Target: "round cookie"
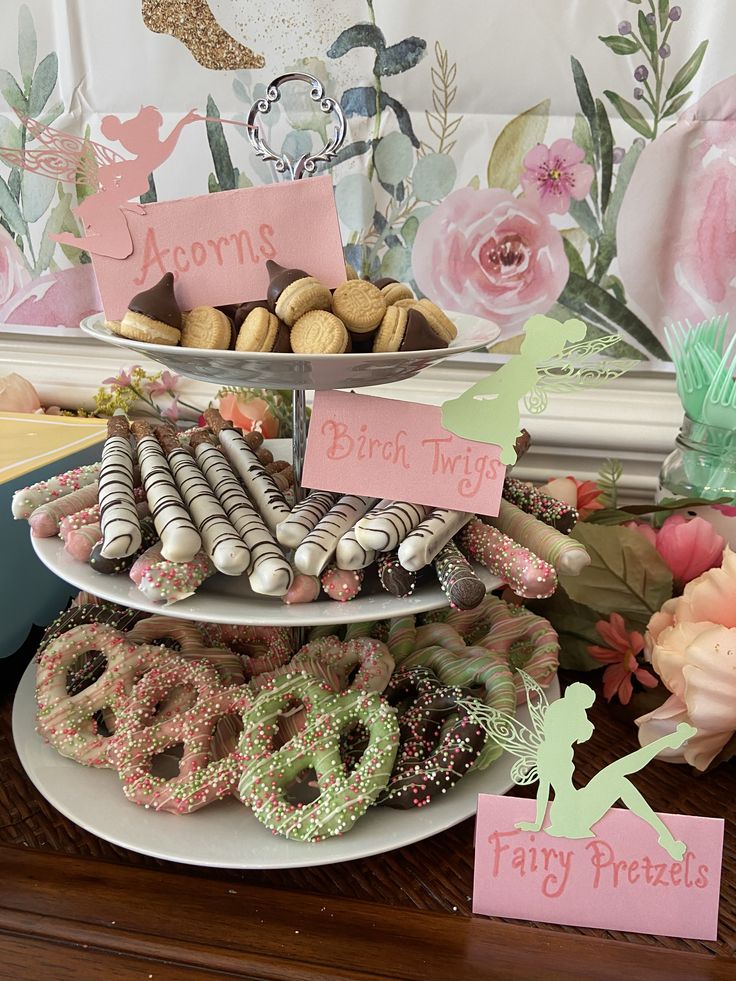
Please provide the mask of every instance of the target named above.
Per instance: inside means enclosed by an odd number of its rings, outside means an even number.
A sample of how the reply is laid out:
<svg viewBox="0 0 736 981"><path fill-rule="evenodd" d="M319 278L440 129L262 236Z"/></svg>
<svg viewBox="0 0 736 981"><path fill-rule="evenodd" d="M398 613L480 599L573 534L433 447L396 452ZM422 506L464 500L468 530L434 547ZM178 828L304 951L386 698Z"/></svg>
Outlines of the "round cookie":
<svg viewBox="0 0 736 981"><path fill-rule="evenodd" d="M234 325L236 332L238 331L249 314L256 308L262 308L270 310L268 300L260 300L248 301L238 305L233 318Z"/></svg>
<svg viewBox="0 0 736 981"><path fill-rule="evenodd" d="M377 353L429 350L447 347L430 327L421 313L413 307L408 309L399 305L393 305L388 308L382 320L375 337L373 351Z"/></svg>
<svg viewBox="0 0 736 981"><path fill-rule="evenodd" d="M408 299L413 300L414 296L409 286L403 283L392 283L382 287L381 292L388 307L402 300Z"/></svg>
<svg viewBox="0 0 736 981"><path fill-rule="evenodd" d="M291 334L291 344L293 352L299 354L344 354L348 346L349 337L348 332L341 320L333 314L323 310L314 310L305 314L294 324Z"/></svg>
<svg viewBox="0 0 736 981"><path fill-rule="evenodd" d="M442 309L426 297L416 302L416 307L422 314L429 325L435 332L441 340L445 341L448 346L457 336L457 329L454 323L449 319Z"/></svg>
<svg viewBox="0 0 736 981"><path fill-rule="evenodd" d="M367 281L355 279L338 286L332 297L332 312L341 319L350 332L360 336L373 331L381 321L386 311L386 302L379 288Z"/></svg>
<svg viewBox="0 0 736 981"><path fill-rule="evenodd" d="M255 307L246 317L239 330L235 346L235 351L246 352L261 352L286 353L290 352L289 333L286 327L275 314L261 307Z"/></svg>
<svg viewBox="0 0 736 981"><path fill-rule="evenodd" d="M215 308L207 306L197 306L184 315L180 342L182 347L216 350L228 350L230 346L232 337L232 322L226 314Z"/></svg>
<svg viewBox="0 0 736 981"><path fill-rule="evenodd" d="M294 269L286 269L269 259L267 267L271 276L267 297L273 313L291 328L300 317L311 311L320 310L330 310L332 297L328 288L302 270Z"/></svg>
<svg viewBox="0 0 736 981"><path fill-rule="evenodd" d="M157 284L133 297L116 333L131 339L158 344L176 345L180 342L182 323L182 315L174 294L174 278L172 273L166 273Z"/></svg>

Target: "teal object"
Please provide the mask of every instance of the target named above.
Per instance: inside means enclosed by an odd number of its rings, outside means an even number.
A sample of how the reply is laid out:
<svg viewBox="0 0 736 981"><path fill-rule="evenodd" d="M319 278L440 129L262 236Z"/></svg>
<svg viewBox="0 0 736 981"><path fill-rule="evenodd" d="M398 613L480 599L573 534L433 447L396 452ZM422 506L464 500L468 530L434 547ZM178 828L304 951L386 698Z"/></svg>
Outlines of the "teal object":
<svg viewBox="0 0 736 981"><path fill-rule="evenodd" d="M658 498L701 498L736 503L736 429L725 429L708 425L685 415L675 443L675 449L667 456L660 469Z"/></svg>
<svg viewBox="0 0 736 981"><path fill-rule="evenodd" d="M0 542L2 546L2 559L0 563L0 659L8 657L16 652L25 641L33 624L44 626L52 620L78 590L62 581L43 566L32 548L28 523L23 520L14 520L11 513L11 502L14 492L39 481L48 479L71 468L97 462L100 452L99 445L94 445L0 485Z"/></svg>
<svg viewBox="0 0 736 981"><path fill-rule="evenodd" d="M665 337L676 371L676 380L679 396L685 412L690 418L699 422L705 421L703 414L703 406L713 378L723 361L727 316L701 322L694 327L675 323L665 328Z"/></svg>

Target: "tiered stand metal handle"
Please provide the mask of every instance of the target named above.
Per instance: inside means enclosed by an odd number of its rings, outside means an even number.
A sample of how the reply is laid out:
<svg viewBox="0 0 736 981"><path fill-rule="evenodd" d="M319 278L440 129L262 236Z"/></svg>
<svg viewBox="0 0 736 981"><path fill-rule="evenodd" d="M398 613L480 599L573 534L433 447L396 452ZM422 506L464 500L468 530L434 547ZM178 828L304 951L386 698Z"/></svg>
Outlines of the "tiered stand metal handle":
<svg viewBox="0 0 736 981"><path fill-rule="evenodd" d="M248 138L256 154L265 161L273 163L276 174L287 175L289 180L297 180L315 173L318 164L330 161L338 152L344 141L347 129L345 116L339 102L325 95L323 84L311 74L294 72L278 76L268 85L265 97L254 101L248 116ZM263 135L258 117L267 115L281 98L281 87L287 82L304 82L310 86L310 97L326 115L333 116L335 120L334 132L320 152L304 154L295 160L283 152L277 152L269 144ZM301 480L307 432L306 394L304 390L298 389L293 391L293 463L296 501L302 500L303 495Z"/></svg>

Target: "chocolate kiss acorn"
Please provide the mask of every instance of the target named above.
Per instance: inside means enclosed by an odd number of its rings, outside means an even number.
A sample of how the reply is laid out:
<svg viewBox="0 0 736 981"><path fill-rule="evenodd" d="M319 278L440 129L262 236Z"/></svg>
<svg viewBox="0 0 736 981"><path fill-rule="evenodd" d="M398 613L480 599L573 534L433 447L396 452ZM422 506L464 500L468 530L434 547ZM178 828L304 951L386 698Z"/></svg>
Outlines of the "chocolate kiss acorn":
<svg viewBox="0 0 736 981"><path fill-rule="evenodd" d="M448 343L442 341L431 328L422 314L417 309L409 309L408 313L404 335L399 348L400 351L416 351L446 348Z"/></svg>
<svg viewBox="0 0 736 981"><path fill-rule="evenodd" d="M267 260L266 267L270 276L267 298L270 308L281 320L290 327L303 315L314 310L330 310L332 297L329 289L301 269L287 269L272 260Z"/></svg>
<svg viewBox="0 0 736 981"><path fill-rule="evenodd" d="M120 333L132 339L153 343L175 345L179 343L183 321L182 314L174 293L174 276L169 271L154 286L134 296L131 301L120 325Z"/></svg>

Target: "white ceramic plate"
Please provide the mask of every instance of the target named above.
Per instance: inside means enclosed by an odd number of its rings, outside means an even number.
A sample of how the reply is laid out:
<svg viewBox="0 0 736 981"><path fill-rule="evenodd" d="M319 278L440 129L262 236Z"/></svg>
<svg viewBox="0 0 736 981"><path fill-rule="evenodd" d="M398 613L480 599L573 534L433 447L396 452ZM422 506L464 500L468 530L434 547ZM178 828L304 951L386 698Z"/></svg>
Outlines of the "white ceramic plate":
<svg viewBox="0 0 736 981"><path fill-rule="evenodd" d="M465 777L451 792L425 809L410 811L374 808L344 836L313 844L302 843L275 836L260 824L244 806L232 799L220 802L187 816L152 812L128 802L123 795L115 771L90 769L58 755L35 731L35 664L30 664L17 690L13 711L13 734L20 761L35 787L59 812L82 828L111 843L153 857L197 866L245 869L273 869L324 865L367 857L418 842L457 824L475 814L478 793L504 794L514 785L509 777L513 758L505 754L485 770ZM547 692L551 702L560 696L559 685L556 677ZM527 707L518 710L518 718L529 725Z"/></svg>
<svg viewBox="0 0 736 981"><path fill-rule="evenodd" d="M152 358L180 375L223 386L237 386L273 389L299 389L322 390L357 388L397 381L411 377L436 361L490 344L497 338L500 329L495 323L467 314L449 313L458 330L458 335L449 348L431 351L370 354L321 355L300 356L294 354L246 353L231 351L213 351L137 342L111 333L104 325L104 316L100 314L89 317L81 322L81 329L92 337Z"/></svg>
<svg viewBox="0 0 736 981"><path fill-rule="evenodd" d="M192 597L167 606L149 601L126 575L103 575L96 572L87 564L75 560L66 552L59 538L31 538L32 545L44 565L61 578L79 589L120 605L153 613L161 613L189 620L233 624L297 626L363 622L440 609L449 605L439 585L430 583L419 587L412 596L405 598L394 597L382 590L373 594L362 594L347 604L327 599L308 604L286 605L278 598L258 596L251 591L246 576L235 578L217 574L205 582ZM489 591L501 585L501 581L477 565L475 570Z"/></svg>

